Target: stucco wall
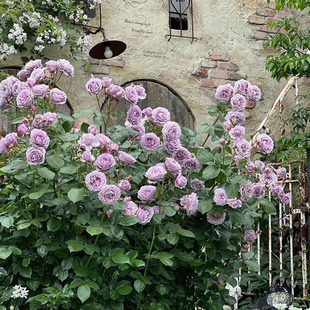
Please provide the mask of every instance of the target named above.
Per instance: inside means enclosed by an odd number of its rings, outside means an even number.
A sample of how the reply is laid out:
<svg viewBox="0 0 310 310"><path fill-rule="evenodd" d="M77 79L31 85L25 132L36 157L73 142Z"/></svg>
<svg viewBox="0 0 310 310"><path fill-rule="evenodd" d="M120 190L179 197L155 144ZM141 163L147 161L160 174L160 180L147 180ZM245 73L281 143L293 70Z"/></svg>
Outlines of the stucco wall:
<svg viewBox="0 0 310 310"><path fill-rule="evenodd" d="M220 84L231 82L239 77L245 78L262 89L263 99L253 108L246 111L248 117L247 124L249 131L256 129L287 81L279 83L270 78L270 73L265 70L265 57L272 51L263 49L263 40L257 40L254 34L260 25L249 23L249 17L257 12L257 9L267 7L266 0L193 0L195 39L192 44L190 39L173 37L169 42L165 35L169 33L168 14L168 0L103 0L102 9L103 24L107 38L124 41L127 45L127 49L123 54L108 62L88 60L95 75L99 76L108 75L114 78L116 83L122 84L135 79L154 79L170 86L185 100L195 116L197 127L208 119L206 108L212 106L215 92L215 87ZM84 91L89 75L81 66L82 60L72 62L76 69L75 77L71 80L67 78L63 80L61 86L68 94L69 100L75 109L92 107L97 108L95 100ZM226 54L230 60L225 60L234 66L235 77L231 75L229 67L220 67L220 59L217 64L217 68L208 68L201 73L197 73L203 61L209 60L212 53ZM64 54L49 49L48 56L53 59L64 58ZM276 114L275 120L270 127L272 136L276 133L279 127ZM285 100L284 107L294 102L294 93L292 90ZM103 39L100 33L93 37L97 44ZM15 65L18 60L12 58L6 63ZM98 17L89 21L93 25L98 25Z"/></svg>

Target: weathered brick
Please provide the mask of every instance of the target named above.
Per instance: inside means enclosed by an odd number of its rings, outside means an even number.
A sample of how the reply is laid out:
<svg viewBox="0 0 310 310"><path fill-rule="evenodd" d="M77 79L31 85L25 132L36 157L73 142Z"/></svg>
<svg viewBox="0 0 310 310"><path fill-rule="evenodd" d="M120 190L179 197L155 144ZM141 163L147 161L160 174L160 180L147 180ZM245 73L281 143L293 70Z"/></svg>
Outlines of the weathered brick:
<svg viewBox="0 0 310 310"><path fill-rule="evenodd" d="M251 38L258 40L267 40L269 37L267 33L265 32L258 31L254 31L251 35Z"/></svg>
<svg viewBox="0 0 310 310"><path fill-rule="evenodd" d="M96 65L92 65L91 68L91 72L94 74L106 75L110 74L110 68L106 66Z"/></svg>
<svg viewBox="0 0 310 310"><path fill-rule="evenodd" d="M246 106L247 109L251 109L255 108L256 104L256 102L251 101L247 101Z"/></svg>
<svg viewBox="0 0 310 310"><path fill-rule="evenodd" d="M276 28L272 28L272 29L268 27L266 26L268 25L262 25L264 26L260 27L260 30L268 33L277 33L280 31Z"/></svg>
<svg viewBox="0 0 310 310"><path fill-rule="evenodd" d="M212 53L211 55L210 53L210 58L211 60L220 61L229 61L230 59L229 55L228 55L225 53Z"/></svg>
<svg viewBox="0 0 310 310"><path fill-rule="evenodd" d="M257 8L256 10L256 14L262 16L270 17L274 17L275 15L275 11L273 9L267 8Z"/></svg>
<svg viewBox="0 0 310 310"><path fill-rule="evenodd" d="M243 78L241 75L233 71L232 71L230 72L229 73L229 78L230 80L234 80L235 81Z"/></svg>
<svg viewBox="0 0 310 310"><path fill-rule="evenodd" d="M194 75L202 77L207 77L208 75L208 69L202 68L197 68L199 69L195 70Z"/></svg>
<svg viewBox="0 0 310 310"><path fill-rule="evenodd" d="M120 67L123 68L125 64L126 63L122 60L116 59L104 59L103 62L103 64L110 66L116 67Z"/></svg>
<svg viewBox="0 0 310 310"><path fill-rule="evenodd" d="M289 12L282 11L278 11L280 12L277 12L276 17L280 19L283 19L291 15Z"/></svg>
<svg viewBox="0 0 310 310"><path fill-rule="evenodd" d="M200 65L202 66L200 67L209 68L215 68L217 66L217 62L216 61L208 60L203 60Z"/></svg>
<svg viewBox="0 0 310 310"><path fill-rule="evenodd" d="M304 77L304 83L309 84L310 84L310 78Z"/></svg>
<svg viewBox="0 0 310 310"><path fill-rule="evenodd" d="M213 80L209 79L202 79L201 82L201 86L206 87L212 88L216 87L215 82Z"/></svg>
<svg viewBox="0 0 310 310"><path fill-rule="evenodd" d="M237 71L239 70L239 66L235 64L228 62L219 62L218 64L218 68L224 70L233 71Z"/></svg>
<svg viewBox="0 0 310 310"><path fill-rule="evenodd" d="M270 1L269 6L269 8L274 9L275 9L276 5L276 2L274 1Z"/></svg>
<svg viewBox="0 0 310 310"><path fill-rule="evenodd" d="M248 18L248 22L252 24L264 24L265 22L265 17L263 16L254 15L250 15Z"/></svg>
<svg viewBox="0 0 310 310"><path fill-rule="evenodd" d="M280 31L282 33L288 33L288 31L287 31L283 28L281 28Z"/></svg>
<svg viewBox="0 0 310 310"><path fill-rule="evenodd" d="M212 70L211 71L209 75L211 78L224 79L228 79L229 75L230 74L226 71Z"/></svg>
<svg viewBox="0 0 310 310"><path fill-rule="evenodd" d="M90 64L101 64L101 60L100 59L96 59L91 57L89 57L89 60Z"/></svg>
<svg viewBox="0 0 310 310"><path fill-rule="evenodd" d="M267 19L266 17L266 23L271 22L282 21L282 19L276 18L272 18L268 17Z"/></svg>

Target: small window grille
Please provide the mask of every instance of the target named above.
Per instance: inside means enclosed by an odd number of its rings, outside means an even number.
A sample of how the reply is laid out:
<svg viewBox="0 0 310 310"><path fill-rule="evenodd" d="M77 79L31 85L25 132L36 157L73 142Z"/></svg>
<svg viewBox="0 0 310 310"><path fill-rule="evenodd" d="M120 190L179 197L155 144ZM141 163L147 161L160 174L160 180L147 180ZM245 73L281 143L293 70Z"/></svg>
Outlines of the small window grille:
<svg viewBox="0 0 310 310"><path fill-rule="evenodd" d="M169 38L169 40L173 37L180 37L189 38L193 40L198 38L194 37L193 9L193 0L168 0L169 4L169 23L170 33L165 36ZM191 31L191 35L188 35L188 31ZM186 32L185 34L184 36L184 32Z"/></svg>

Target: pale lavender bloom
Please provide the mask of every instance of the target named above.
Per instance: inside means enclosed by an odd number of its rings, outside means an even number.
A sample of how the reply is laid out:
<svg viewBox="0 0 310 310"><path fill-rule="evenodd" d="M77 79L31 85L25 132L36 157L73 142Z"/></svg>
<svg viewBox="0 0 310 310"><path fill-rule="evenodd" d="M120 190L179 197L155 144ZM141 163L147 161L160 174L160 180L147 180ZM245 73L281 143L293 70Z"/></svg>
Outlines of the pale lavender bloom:
<svg viewBox="0 0 310 310"><path fill-rule="evenodd" d="M141 122L142 118L142 113L141 109L137 106L135 105L128 110L127 115L127 120L130 124L135 125L139 124Z"/></svg>
<svg viewBox="0 0 310 310"><path fill-rule="evenodd" d="M275 173L271 171L272 172L267 172L266 174L266 172L260 175L259 178L260 182L266 185L272 186L271 185L276 183L278 182L278 178L276 174Z"/></svg>
<svg viewBox="0 0 310 310"><path fill-rule="evenodd" d="M286 193L285 195L284 191L282 194L281 192L279 199L280 197L280 202L284 204L289 204L291 200L291 195L290 193Z"/></svg>
<svg viewBox="0 0 310 310"><path fill-rule="evenodd" d="M118 180L118 186L123 194L125 194L131 189L131 185L129 181L127 180Z"/></svg>
<svg viewBox="0 0 310 310"><path fill-rule="evenodd" d="M13 147L13 146L16 142L18 138L17 133L13 132L14 133L10 133L5 136L4 141L6 148L8 148L8 149L12 147Z"/></svg>
<svg viewBox="0 0 310 310"><path fill-rule="evenodd" d="M19 125L17 131L19 132L17 133L23 134L27 134L29 131L29 129L26 124L23 124Z"/></svg>
<svg viewBox="0 0 310 310"><path fill-rule="evenodd" d="M10 107L10 99L8 99L8 98L4 96L2 92L0 92L0 110L2 110L6 109Z"/></svg>
<svg viewBox="0 0 310 310"><path fill-rule="evenodd" d="M228 198L227 203L231 208L236 209L241 208L242 204L242 201L236 198L232 198L234 199L229 199Z"/></svg>
<svg viewBox="0 0 310 310"><path fill-rule="evenodd" d="M243 95L237 94L231 98L231 106L234 111L241 112L246 108L246 99Z"/></svg>
<svg viewBox="0 0 310 310"><path fill-rule="evenodd" d="M144 87L143 87L139 85L135 85L134 88L136 91L139 99L145 99L147 95L146 94Z"/></svg>
<svg viewBox="0 0 310 310"><path fill-rule="evenodd" d="M8 150L5 144L5 139L3 138L1 139L0 140L0 154L5 154L9 151Z"/></svg>
<svg viewBox="0 0 310 310"><path fill-rule="evenodd" d="M189 171L193 171L201 169L202 166L201 165L197 159L195 158L188 158L190 159L186 159L183 163L183 167L184 169Z"/></svg>
<svg viewBox="0 0 310 310"><path fill-rule="evenodd" d="M137 133L128 132L131 139L136 141L140 141L142 136L145 135L145 128L143 124L144 123L142 123L135 125L130 124L127 120L125 123L125 126L137 132Z"/></svg>
<svg viewBox="0 0 310 310"><path fill-rule="evenodd" d="M101 80L97 78L90 78L90 79L86 84L86 89L89 94L92 95L100 94L102 91L102 80Z"/></svg>
<svg viewBox="0 0 310 310"><path fill-rule="evenodd" d="M40 98L46 98L47 96L47 92L49 91L49 87L47 85L43 84L38 84L40 85L35 85L32 89L35 97Z"/></svg>
<svg viewBox="0 0 310 310"><path fill-rule="evenodd" d="M261 98L261 90L256 85L252 85L248 87L247 95L247 99L250 101L255 102L259 101Z"/></svg>
<svg viewBox="0 0 310 310"><path fill-rule="evenodd" d="M177 204L172 204L172 206L175 210L177 213L180 209L180 206Z"/></svg>
<svg viewBox="0 0 310 310"><path fill-rule="evenodd" d="M25 88L28 88L24 86L23 83L16 79L16 81L12 84L11 91L11 96L16 98L21 90ZM0 91L1 93L1 89Z"/></svg>
<svg viewBox="0 0 310 310"><path fill-rule="evenodd" d="M234 92L233 88L230 83L225 84L227 85L222 85L218 86L216 91L215 98L221 102L222 103L227 103L231 100L230 99Z"/></svg>
<svg viewBox="0 0 310 310"><path fill-rule="evenodd" d="M143 108L142 112L145 116L150 117L152 116L152 113L153 109L149 107L148 107L144 109Z"/></svg>
<svg viewBox="0 0 310 310"><path fill-rule="evenodd" d="M189 160L191 155L189 151L189 150L181 146L173 153L173 159L174 159L182 165L188 158Z"/></svg>
<svg viewBox="0 0 310 310"><path fill-rule="evenodd" d="M58 122L57 114L52 112L46 112L45 114L44 112L43 119L47 124L48 126L50 123L54 123Z"/></svg>
<svg viewBox="0 0 310 310"><path fill-rule="evenodd" d="M172 158L168 158L168 156L165 160L165 165L167 170L173 175L177 175L181 173L181 167L179 163L175 160Z"/></svg>
<svg viewBox="0 0 310 310"><path fill-rule="evenodd" d="M150 120L151 124L155 125L160 126L162 127L166 122L170 120L170 113L167 109L160 107L159 107L152 110L152 115L150 118Z"/></svg>
<svg viewBox="0 0 310 310"><path fill-rule="evenodd" d="M59 71L63 72L65 75L70 76L74 76L74 68L68 60L63 59L59 59L57 62L57 66Z"/></svg>
<svg viewBox="0 0 310 310"><path fill-rule="evenodd" d="M81 159L82 162L92 163L95 159L96 158L92 155L91 151L87 150L88 151L83 152Z"/></svg>
<svg viewBox="0 0 310 310"><path fill-rule="evenodd" d="M36 165L44 163L45 159L45 149L40 147L39 148L35 147L29 147L26 152L26 156L28 164L31 165Z"/></svg>
<svg viewBox="0 0 310 310"><path fill-rule="evenodd" d="M245 242L252 244L254 243L257 238L257 235L255 231L253 230L246 230L244 233L244 238Z"/></svg>
<svg viewBox="0 0 310 310"><path fill-rule="evenodd" d="M67 96L64 92L57 88L52 88L54 89L50 90L50 102L54 104L61 105L61 104L65 104L67 100Z"/></svg>
<svg viewBox="0 0 310 310"><path fill-rule="evenodd" d="M192 189L194 189L196 191L202 191L204 188L205 187L204 182L198 179L192 179L190 183Z"/></svg>
<svg viewBox="0 0 310 310"><path fill-rule="evenodd" d="M255 172L255 166L254 162L250 161L249 162L248 161L244 170L245 172L251 174Z"/></svg>
<svg viewBox="0 0 310 310"><path fill-rule="evenodd" d="M229 111L225 118L226 121L230 121L233 125L243 125L245 121L245 117L244 113L240 112L236 112L232 111L230 113Z"/></svg>
<svg viewBox="0 0 310 310"><path fill-rule="evenodd" d="M235 154L243 159L245 158L250 157L251 153L251 147L250 143L246 140L242 138L242 139L235 140L234 145Z"/></svg>
<svg viewBox="0 0 310 310"><path fill-rule="evenodd" d="M108 77L102 77L101 80L103 81L104 85L104 87L109 87L111 85L112 79Z"/></svg>
<svg viewBox="0 0 310 310"><path fill-rule="evenodd" d="M30 134L30 144L32 144L34 146L46 148L49 146L50 140L46 132L40 129L33 129Z"/></svg>
<svg viewBox="0 0 310 310"><path fill-rule="evenodd" d="M122 210L121 213L124 216L136 216L137 210L138 212L138 208L137 204L129 200L130 201L125 201L125 198L124 201L126 205L127 209L126 210Z"/></svg>
<svg viewBox="0 0 310 310"><path fill-rule="evenodd" d="M9 79L10 78L7 78L1 82L0 85L0 91L3 97L8 98L12 97L11 96L11 92L12 84Z"/></svg>
<svg viewBox="0 0 310 310"><path fill-rule="evenodd" d="M178 123L170 121L169 121L165 123L162 130L163 138L166 141L173 141L179 139L179 138L181 134L181 129Z"/></svg>
<svg viewBox="0 0 310 310"><path fill-rule="evenodd" d="M86 187L87 185L88 190L93 191L100 191L106 183L106 177L102 172L96 171L94 171L86 175L85 181Z"/></svg>
<svg viewBox="0 0 310 310"><path fill-rule="evenodd" d="M129 103L133 105L136 105L138 101L138 96L137 92L135 88L131 86L129 86L125 88L125 92L124 96L126 101Z"/></svg>
<svg viewBox="0 0 310 310"><path fill-rule="evenodd" d="M23 89L18 95L16 100L18 108L23 108L30 109L32 105L34 100L34 96L33 92L29 89Z"/></svg>
<svg viewBox="0 0 310 310"><path fill-rule="evenodd" d="M94 135L98 134L97 133L97 130L95 125L91 125L89 126L87 131L89 132L87 133L90 133Z"/></svg>
<svg viewBox="0 0 310 310"><path fill-rule="evenodd" d="M187 214L189 216L193 215L196 213L198 205L198 198L196 193L192 193L189 195L185 195L180 199L180 203L183 208L183 209Z"/></svg>
<svg viewBox="0 0 310 310"><path fill-rule="evenodd" d="M25 81L29 78L31 74L31 70L24 70L24 69L20 71L17 74L17 76L20 80Z"/></svg>
<svg viewBox="0 0 310 310"><path fill-rule="evenodd" d="M110 153L114 153L118 151L119 147L120 146L116 143L112 143L108 144L105 150L105 152Z"/></svg>
<svg viewBox="0 0 310 310"><path fill-rule="evenodd" d="M42 62L42 60L38 59L36 60L32 60L25 64L24 69L24 70L33 71L34 69L41 68L43 67Z"/></svg>
<svg viewBox="0 0 310 310"><path fill-rule="evenodd" d="M218 188L214 190L214 199L213 199L216 205L222 206L226 204L228 199L228 196L225 190L221 188Z"/></svg>
<svg viewBox="0 0 310 310"><path fill-rule="evenodd" d="M240 80L239 80L235 83L234 88L235 93L239 93L243 95L246 95L248 91L248 89L251 84L247 81L243 79L242 79Z"/></svg>
<svg viewBox="0 0 310 310"><path fill-rule="evenodd" d="M48 126L47 125L42 114L36 114L33 121L32 126L35 128L40 129L44 129Z"/></svg>
<svg viewBox="0 0 310 310"><path fill-rule="evenodd" d="M157 135L153 133L147 133L141 137L140 144L143 150L150 152L154 152L160 145L160 141L159 137L155 136Z"/></svg>
<svg viewBox="0 0 310 310"><path fill-rule="evenodd" d="M274 197L279 197L280 194L283 193L283 186L279 184L272 184L270 187L271 192Z"/></svg>
<svg viewBox="0 0 310 310"><path fill-rule="evenodd" d="M226 213L223 213L223 214L219 216L215 216L213 212L209 211L206 216L207 216L207 221L211 224L215 225L219 225L223 223L225 219L226 215Z"/></svg>
<svg viewBox="0 0 310 310"><path fill-rule="evenodd" d="M235 155L233 158L233 162L239 163L242 159L240 156Z"/></svg>
<svg viewBox="0 0 310 310"><path fill-rule="evenodd" d="M109 209L106 213L106 214L110 219L111 214L115 211L113 209Z"/></svg>
<svg viewBox="0 0 310 310"><path fill-rule="evenodd" d="M140 222L140 224L144 225L150 222L153 216L155 211L153 207L143 206L142 206L137 210L136 215Z"/></svg>
<svg viewBox="0 0 310 310"><path fill-rule="evenodd" d="M50 61L46 62L46 66L47 70L51 73L53 73L58 70L57 61L53 60L48 60Z"/></svg>
<svg viewBox="0 0 310 310"><path fill-rule="evenodd" d="M164 167L163 167L160 165L156 165L154 166L149 168L146 172L145 176L147 177L148 181L148 183L153 184L157 184L155 183L160 182L164 180L165 175L167 172Z"/></svg>
<svg viewBox="0 0 310 310"><path fill-rule="evenodd" d="M283 178L285 178L287 173L286 168L282 167L278 167L278 170L277 168L276 172L278 176L278 177Z"/></svg>
<svg viewBox="0 0 310 310"><path fill-rule="evenodd" d="M240 188L241 200L246 201L247 201L253 196L254 192L254 187L250 180L246 180L248 181L244 181L240 186Z"/></svg>
<svg viewBox="0 0 310 310"><path fill-rule="evenodd" d="M103 203L104 204L108 205L112 205L116 203L119 199L121 195L121 191L117 186L113 185L104 185L101 189L98 195L99 198Z"/></svg>
<svg viewBox="0 0 310 310"><path fill-rule="evenodd" d="M255 198L259 198L264 196L265 194L265 185L262 183L255 183L253 186L253 195Z"/></svg>
<svg viewBox="0 0 310 310"><path fill-rule="evenodd" d="M256 160L254 164L255 164L255 168L256 167L258 171L263 171L265 167L265 165L262 161L258 160Z"/></svg>
<svg viewBox="0 0 310 310"><path fill-rule="evenodd" d="M154 200L155 199L156 187L151 185L145 185L147 186L142 186L138 191L137 195L139 199L143 202L150 202Z"/></svg>
<svg viewBox="0 0 310 310"><path fill-rule="evenodd" d="M28 81L29 79L34 81L34 83L41 82L45 77L45 73L44 69L40 68L33 70L29 78L28 77ZM29 85L31 86L35 85L33 84L34 85Z"/></svg>
<svg viewBox="0 0 310 310"><path fill-rule="evenodd" d="M118 153L118 157L120 161L123 165L128 166L133 165L136 161L136 159L134 158L129 154L122 151L119 151Z"/></svg>
<svg viewBox="0 0 310 310"><path fill-rule="evenodd" d="M230 131L232 127L232 124L230 120L225 120L227 121L223 122L223 124L228 131Z"/></svg>
<svg viewBox="0 0 310 310"><path fill-rule="evenodd" d="M119 86L114 84L110 84L106 90L106 94L116 100L117 100L123 97L124 93L124 89L123 88Z"/></svg>
<svg viewBox="0 0 310 310"><path fill-rule="evenodd" d="M183 176L180 173L175 180L175 184L174 182L175 187L182 189L184 189L186 187L187 183L187 178Z"/></svg>
<svg viewBox="0 0 310 310"><path fill-rule="evenodd" d="M95 148L100 146L100 143L97 138L93 134L89 133L85 134L84 134L79 138L78 143L79 145L87 150L89 150L93 148Z"/></svg>
<svg viewBox="0 0 310 310"><path fill-rule="evenodd" d="M110 143L111 140L105 135L100 133L99 133L95 135L96 138L99 142L101 148L105 147L106 145Z"/></svg>
<svg viewBox="0 0 310 310"><path fill-rule="evenodd" d="M265 134L261 134L257 137L257 141L256 142L258 151L264 153L264 154L268 154L271 153L274 147L274 145L273 141L270 137L269 135Z"/></svg>
<svg viewBox="0 0 310 310"><path fill-rule="evenodd" d="M103 172L107 172L111 170L114 166L115 164L115 160L113 156L107 153L106 153L98 156L95 162L96 170Z"/></svg>
<svg viewBox="0 0 310 310"><path fill-rule="evenodd" d="M177 151L181 146L180 140L178 139L170 142L166 141L163 142L163 146L166 151L171 155Z"/></svg>

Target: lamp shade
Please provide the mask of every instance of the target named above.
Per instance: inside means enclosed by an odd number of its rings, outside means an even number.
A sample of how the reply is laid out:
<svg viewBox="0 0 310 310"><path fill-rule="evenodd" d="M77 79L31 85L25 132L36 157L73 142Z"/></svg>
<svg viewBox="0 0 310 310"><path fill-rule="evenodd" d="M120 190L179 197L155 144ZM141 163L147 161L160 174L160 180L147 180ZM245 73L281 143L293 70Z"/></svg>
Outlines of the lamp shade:
<svg viewBox="0 0 310 310"><path fill-rule="evenodd" d="M90 57L94 58L95 59L108 59L119 55L124 52L126 48L126 44L124 42L115 40L104 40L103 42L99 43L90 49L89 53Z"/></svg>

